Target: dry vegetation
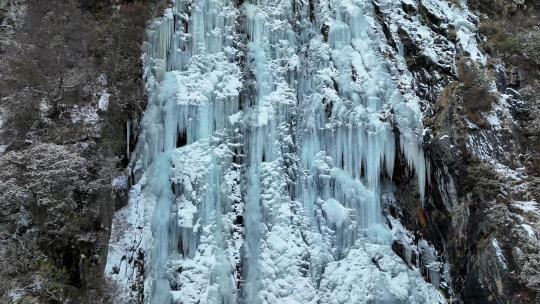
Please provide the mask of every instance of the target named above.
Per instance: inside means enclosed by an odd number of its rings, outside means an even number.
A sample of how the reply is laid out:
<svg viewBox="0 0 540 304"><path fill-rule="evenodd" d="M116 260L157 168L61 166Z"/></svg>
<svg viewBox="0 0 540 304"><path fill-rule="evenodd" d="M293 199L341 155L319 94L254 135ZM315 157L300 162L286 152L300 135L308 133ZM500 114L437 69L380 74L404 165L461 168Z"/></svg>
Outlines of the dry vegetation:
<svg viewBox="0 0 540 304"><path fill-rule="evenodd" d="M487 37L486 41L482 44L484 49L491 53L499 53L500 55L508 57L517 55L524 56L526 60L537 64L540 63L538 57L540 54L540 23L532 22L531 18L521 23L510 22L507 20L486 20L481 23L479 27L479 32ZM524 34L523 27L529 27L538 29L538 31L534 31Z"/></svg>
<svg viewBox="0 0 540 304"><path fill-rule="evenodd" d="M497 98L496 94L491 91L489 79L476 63L468 58L461 58L457 64L457 68L458 78L462 85L462 93L465 109L470 113L475 113L478 111L488 111Z"/></svg>

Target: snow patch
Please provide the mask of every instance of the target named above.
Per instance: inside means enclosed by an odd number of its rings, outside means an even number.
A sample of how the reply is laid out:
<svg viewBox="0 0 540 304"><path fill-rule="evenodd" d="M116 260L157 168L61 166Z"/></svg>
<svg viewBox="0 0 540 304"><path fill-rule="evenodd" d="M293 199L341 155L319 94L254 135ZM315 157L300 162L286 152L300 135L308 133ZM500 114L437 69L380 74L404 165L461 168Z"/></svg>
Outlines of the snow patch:
<svg viewBox="0 0 540 304"><path fill-rule="evenodd" d="M113 189L120 190L127 190L129 186L128 178L127 175L121 175L114 178L113 179L111 183Z"/></svg>
<svg viewBox="0 0 540 304"><path fill-rule="evenodd" d="M522 211L534 213L539 213L540 215L540 205L535 201L515 201L512 205L517 208L521 209Z"/></svg>
<svg viewBox="0 0 540 304"><path fill-rule="evenodd" d="M98 103L98 108L103 111L105 111L108 109L110 94L105 90L104 89L101 93Z"/></svg>
<svg viewBox="0 0 540 304"><path fill-rule="evenodd" d="M80 123L93 124L97 124L99 120L99 116L97 113L96 108L95 108L91 106L86 106L80 107L82 106L75 105L72 110L71 113L71 117L72 123Z"/></svg>
<svg viewBox="0 0 540 304"><path fill-rule="evenodd" d="M496 256L499 262L503 267L504 269L508 269L507 263L503 253L502 252L501 248L497 240L496 239L492 239L492 245L495 251Z"/></svg>

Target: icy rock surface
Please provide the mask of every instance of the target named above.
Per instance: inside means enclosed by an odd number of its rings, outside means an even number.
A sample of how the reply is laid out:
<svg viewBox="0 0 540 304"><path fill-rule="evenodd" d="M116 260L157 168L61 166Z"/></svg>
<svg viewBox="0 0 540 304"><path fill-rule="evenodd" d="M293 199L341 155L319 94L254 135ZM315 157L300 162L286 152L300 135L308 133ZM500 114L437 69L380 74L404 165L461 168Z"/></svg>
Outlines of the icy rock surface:
<svg viewBox="0 0 540 304"><path fill-rule="evenodd" d="M130 168L134 183L131 189L129 204L115 215L106 274L119 286L121 299L131 303L136 299L147 303L444 303L445 299L435 286L425 281L415 267L410 267L391 250L393 231L385 224L380 205L381 179L391 177L396 153L399 148L417 176L421 197L424 191L427 170L421 145L423 128L418 96L406 81L410 75L399 52L394 66L390 66L383 53L387 41L372 1L358 0L305 1L277 0L238 3L225 0L177 1L149 29L144 59L147 89L150 99ZM425 39L425 52L435 60L444 60L444 52L434 48L427 36L435 35L431 29L418 28L417 39ZM432 0L425 4L440 9L441 18L455 17L454 24L463 23L456 6L449 12L447 2ZM400 27L415 28L415 21L395 15L393 33ZM378 3L391 18L396 5L392 0Z"/></svg>

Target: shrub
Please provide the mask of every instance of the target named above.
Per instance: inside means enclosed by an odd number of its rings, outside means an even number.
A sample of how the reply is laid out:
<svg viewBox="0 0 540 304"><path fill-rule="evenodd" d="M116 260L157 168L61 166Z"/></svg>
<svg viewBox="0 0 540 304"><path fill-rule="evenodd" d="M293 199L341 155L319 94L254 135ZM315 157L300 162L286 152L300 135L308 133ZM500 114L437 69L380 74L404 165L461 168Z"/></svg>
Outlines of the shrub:
<svg viewBox="0 0 540 304"><path fill-rule="evenodd" d="M478 30L482 35L489 36L496 34L500 32L503 25L500 21L484 20L486 21L481 22L478 28Z"/></svg>
<svg viewBox="0 0 540 304"><path fill-rule="evenodd" d="M448 29L447 36L449 40L454 42L457 41L457 33L454 27Z"/></svg>
<svg viewBox="0 0 540 304"><path fill-rule="evenodd" d="M25 295L16 300L15 304L31 304L36 303L36 299L30 296L27 296Z"/></svg>
<svg viewBox="0 0 540 304"><path fill-rule="evenodd" d="M487 41L483 45L483 47L489 50L496 51L503 54L512 54L519 53L521 49L521 42L517 35L511 34L512 28L506 20L499 20L495 21L491 20L486 20L481 23L478 30L482 34L487 37Z"/></svg>
<svg viewBox="0 0 540 304"><path fill-rule="evenodd" d="M536 33L535 35L531 37L528 41L528 43L525 47L525 51L529 57L530 58L536 62L536 64L540 64L540 33Z"/></svg>
<svg viewBox="0 0 540 304"><path fill-rule="evenodd" d="M485 201L490 201L495 199L500 191L500 182L498 174L494 170L493 168L483 163L481 160L475 158L470 160L469 165L467 168L467 180L466 191L471 193L476 196Z"/></svg>
<svg viewBox="0 0 540 304"><path fill-rule="evenodd" d="M4 122L8 136L15 141L19 141L25 139L27 134L29 133L33 125L38 122L40 118L38 101L33 93L27 88L23 89L14 96L9 103L5 104L5 109L8 109L4 113Z"/></svg>
<svg viewBox="0 0 540 304"><path fill-rule="evenodd" d="M466 110L470 113L474 113L477 111L485 111L490 109L492 104L496 101L496 97L494 93L491 92L490 83L486 76L474 61L464 57L459 60L457 68L458 77L462 84L463 103Z"/></svg>
<svg viewBox="0 0 540 304"><path fill-rule="evenodd" d="M500 52L506 54L514 54L519 53L522 49L522 44L519 38L509 35L505 33L498 33L491 37L490 40L494 48Z"/></svg>

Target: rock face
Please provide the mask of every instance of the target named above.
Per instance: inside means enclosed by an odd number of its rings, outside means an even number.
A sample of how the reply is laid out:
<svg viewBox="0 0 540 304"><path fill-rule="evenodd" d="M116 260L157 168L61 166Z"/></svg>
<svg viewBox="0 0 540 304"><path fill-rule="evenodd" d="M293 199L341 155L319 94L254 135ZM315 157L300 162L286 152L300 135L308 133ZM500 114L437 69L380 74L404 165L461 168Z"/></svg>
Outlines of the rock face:
<svg viewBox="0 0 540 304"><path fill-rule="evenodd" d="M113 211L127 202L125 176L122 171L127 161L126 122L137 120L138 109L144 104L144 93L140 88L142 81L139 75L140 46L151 7L142 3L128 4L123 1L74 1L2 0L0 6L0 165L0 303L100 303L108 298L103 274Z"/></svg>
<svg viewBox="0 0 540 304"><path fill-rule="evenodd" d="M407 170L396 170L402 174L394 178L399 189L396 195L401 203L398 207L402 220L409 229L418 231L444 253L452 266L453 286L459 300L468 303L536 303L540 301L538 280L539 274L539 234L538 150L538 97L530 93L538 91L538 70L537 51L538 8L535 3L515 2L470 1L468 5L478 11L479 39L488 59L484 63L472 60L464 52L456 58L456 72L441 94L433 96L431 108L425 118L426 127L431 131L425 141L427 154L431 161L431 183L427 191L429 196L424 205L419 205L410 194L411 190ZM519 24L512 23L519 17Z"/></svg>

